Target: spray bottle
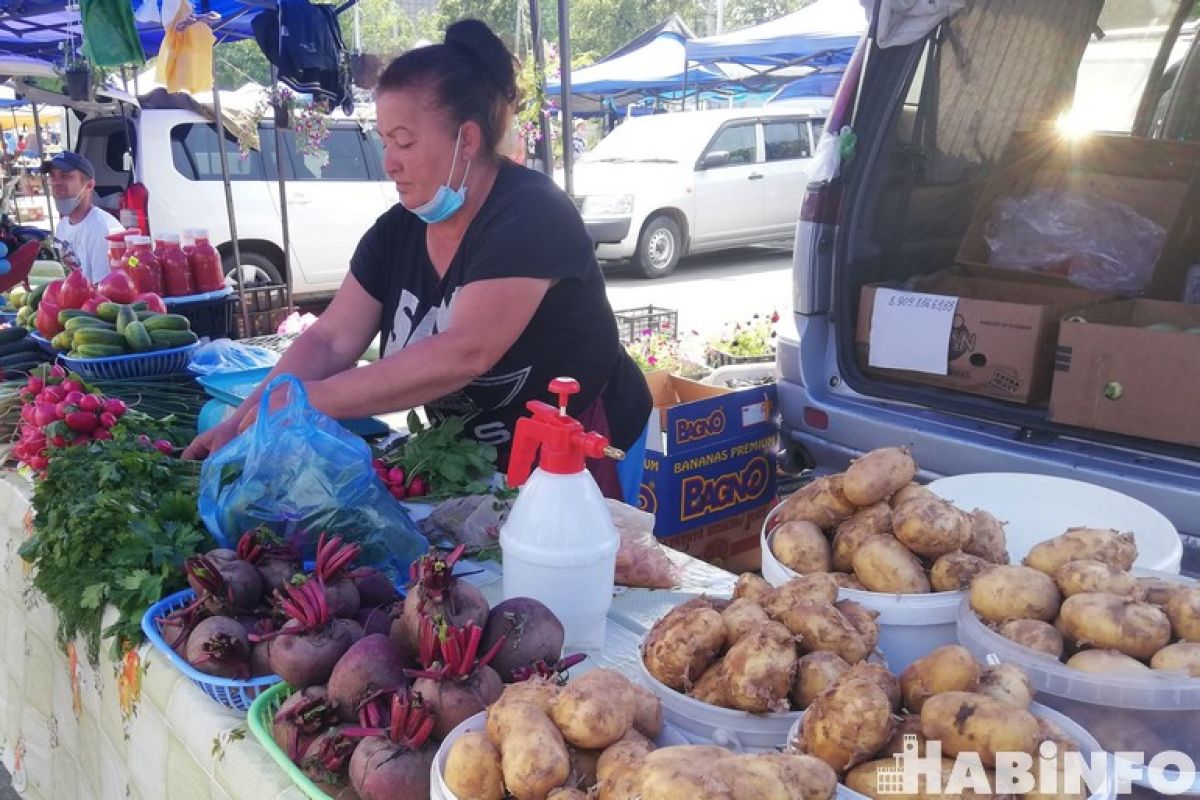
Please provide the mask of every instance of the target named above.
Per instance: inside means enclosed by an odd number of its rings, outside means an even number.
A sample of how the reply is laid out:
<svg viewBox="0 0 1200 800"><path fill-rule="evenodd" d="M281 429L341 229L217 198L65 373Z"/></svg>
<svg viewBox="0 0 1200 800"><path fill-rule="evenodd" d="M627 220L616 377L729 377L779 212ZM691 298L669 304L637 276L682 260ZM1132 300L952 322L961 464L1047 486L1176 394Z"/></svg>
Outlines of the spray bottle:
<svg viewBox="0 0 1200 800"><path fill-rule="evenodd" d="M526 403L532 417L518 420L508 474L509 486L522 488L500 533L503 562L504 598L527 596L543 602L563 622L566 646L577 649L598 649L604 646L607 614L611 604L619 539L602 494L586 467L585 458L623 457L602 434L584 431L582 424L565 413L569 397L580 390L577 380L559 377L550 383L549 390L558 396L558 409L537 400ZM540 448L538 468L529 474Z"/></svg>

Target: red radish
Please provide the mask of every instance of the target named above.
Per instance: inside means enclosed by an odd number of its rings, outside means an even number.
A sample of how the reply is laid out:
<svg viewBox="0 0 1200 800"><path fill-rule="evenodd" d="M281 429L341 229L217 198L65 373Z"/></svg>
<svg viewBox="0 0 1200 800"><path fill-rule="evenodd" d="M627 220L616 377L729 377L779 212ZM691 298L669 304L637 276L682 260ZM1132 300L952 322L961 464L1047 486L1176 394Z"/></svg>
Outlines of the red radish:
<svg viewBox="0 0 1200 800"><path fill-rule="evenodd" d="M311 743L321 731L337 721L324 687L314 686L293 693L281 704L273 719L272 734L275 741L294 763L301 759Z"/></svg>
<svg viewBox="0 0 1200 800"><path fill-rule="evenodd" d="M69 394L70 393L76 391L82 391L85 387L78 381L69 377L62 381L60 385L63 391Z"/></svg>
<svg viewBox="0 0 1200 800"><path fill-rule="evenodd" d="M113 434L109 430L101 428L93 432L93 439L103 441L110 440L113 438Z"/></svg>
<svg viewBox="0 0 1200 800"><path fill-rule="evenodd" d="M103 410L108 413L119 419L127 410L126 404L118 398L106 398L103 403Z"/></svg>
<svg viewBox="0 0 1200 800"><path fill-rule="evenodd" d="M517 597L503 601L491 609L484 630L481 649L488 650L500 641L505 640L491 665L505 682L512 682L514 670L540 662L552 664L558 661L562 653L565 633L562 624L550 609L534 598Z"/></svg>
<svg viewBox="0 0 1200 800"><path fill-rule="evenodd" d="M154 442L154 448L163 454L169 456L173 454L174 450L174 446L168 440L160 439Z"/></svg>
<svg viewBox="0 0 1200 800"><path fill-rule="evenodd" d="M244 679L249 676L248 660L250 651L250 644L244 627L232 618L218 615L210 617L197 624L188 637L185 656L189 664L204 673L220 677Z"/></svg>
<svg viewBox="0 0 1200 800"><path fill-rule="evenodd" d="M54 406L65 398L67 392L60 384L46 387L42 392L39 399Z"/></svg>
<svg viewBox="0 0 1200 800"><path fill-rule="evenodd" d="M398 484L403 485L405 482L405 471L400 467L389 468L387 472L387 482L393 485Z"/></svg>
<svg viewBox="0 0 1200 800"><path fill-rule="evenodd" d="M354 618L361 604L359 593L354 582L348 573L349 566L361 551L361 547L355 544L343 544L342 537L335 537L327 542L323 532L319 538L316 555L314 575L324 583L327 601L333 614L339 617Z"/></svg>
<svg viewBox="0 0 1200 800"><path fill-rule="evenodd" d="M436 751L429 739L435 723L418 698L407 699L398 695L392 700L391 719L388 729L362 740L356 748L350 762L350 782L362 800L426 800L430 795L430 777L431 767Z"/></svg>
<svg viewBox="0 0 1200 800"><path fill-rule="evenodd" d="M432 623L426 620L423 625L420 659L424 669L408 672L415 680L412 691L421 696L435 719L434 735L441 740L466 719L484 710L499 698L503 690L503 683L498 673L488 665L503 645L503 637L481 657L475 658L484 633L481 628L469 622L463 629L445 627L436 632Z"/></svg>
<svg viewBox="0 0 1200 800"><path fill-rule="evenodd" d="M393 625L392 633L412 652L419 652L422 618L440 616L451 626L460 627L472 622L481 628L486 624L489 605L478 588L453 576L453 568L466 548L461 545L444 557L435 551L420 557L410 568L410 587L404 603L402 615Z"/></svg>
<svg viewBox="0 0 1200 800"><path fill-rule="evenodd" d="M111 428L117 424L117 418L109 412L105 411L99 415L100 426L106 430Z"/></svg>
<svg viewBox="0 0 1200 800"><path fill-rule="evenodd" d="M351 723L357 719L360 703L381 691L396 691L406 688L408 684L405 670L415 665L412 658L396 643L383 634L367 635L355 642L337 662L329 678L327 687L330 699L342 721Z"/></svg>
<svg viewBox="0 0 1200 800"><path fill-rule="evenodd" d="M354 583L358 591L361 606L379 606L391 604L397 600L400 596L390 577L381 570L369 566L356 568L347 575Z"/></svg>
<svg viewBox="0 0 1200 800"><path fill-rule="evenodd" d="M67 425L72 429L81 433L90 433L96 428L98 421L96 414L80 410L66 414L65 419Z"/></svg>
<svg viewBox="0 0 1200 800"><path fill-rule="evenodd" d="M66 402L72 405L79 406L80 402L84 396L82 392L78 389L69 391L64 399Z"/></svg>
<svg viewBox="0 0 1200 800"><path fill-rule="evenodd" d="M284 587L286 595L281 604L290 621L278 632L257 638L261 640L271 638L270 662L273 671L294 687L302 688L326 682L338 661L354 642L351 622L334 617L327 603L322 582L318 579L311 579L298 586L288 585Z"/></svg>
<svg viewBox="0 0 1200 800"><path fill-rule="evenodd" d="M185 563L188 583L196 591L198 598L214 614L232 614L253 612L263 597L261 577L253 566L240 560L224 561L214 557L210 554L189 557Z"/></svg>
<svg viewBox="0 0 1200 800"><path fill-rule="evenodd" d="M102 398L94 394L87 394L81 396L77 403L82 411L93 413L98 413L102 411Z"/></svg>
<svg viewBox="0 0 1200 800"><path fill-rule="evenodd" d="M429 488L426 479L421 476L417 476L412 479L408 486L408 495L412 497L420 497L428 494Z"/></svg>

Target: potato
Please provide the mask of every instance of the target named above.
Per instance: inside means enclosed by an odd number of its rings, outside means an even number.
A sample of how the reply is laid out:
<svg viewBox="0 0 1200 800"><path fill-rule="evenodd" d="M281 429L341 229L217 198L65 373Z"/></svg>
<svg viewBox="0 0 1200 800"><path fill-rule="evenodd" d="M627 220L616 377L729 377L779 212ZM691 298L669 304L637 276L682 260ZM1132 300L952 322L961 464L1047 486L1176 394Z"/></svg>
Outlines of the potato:
<svg viewBox="0 0 1200 800"><path fill-rule="evenodd" d="M960 550L970 541L972 530L970 517L947 501L935 497L913 499L896 508L892 515L893 532L897 540L915 554L934 559L953 551Z"/></svg>
<svg viewBox="0 0 1200 800"><path fill-rule="evenodd" d="M1083 593L1069 597L1063 602L1060 613L1065 628L1070 638L1081 644L1103 649L1114 649L1138 659L1147 660L1169 643L1171 636L1171 625L1167 615L1156 605L1135 602L1119 596L1105 593Z"/></svg>
<svg viewBox="0 0 1200 800"><path fill-rule="evenodd" d="M540 678L534 678L529 680L506 685L500 697L488 710L486 731L490 740L495 746L500 747L503 739L498 727L504 718L503 709L506 704L519 701L531 703L548 716L553 701L561 690L560 686L552 681Z"/></svg>
<svg viewBox="0 0 1200 800"><path fill-rule="evenodd" d="M650 739L656 738L661 734L663 725L663 713L661 701L651 690L631 681L630 685L633 691L633 700L635 707L633 723L634 729Z"/></svg>
<svg viewBox="0 0 1200 800"><path fill-rule="evenodd" d="M1103 562L1091 559L1081 559L1065 563L1054 572L1052 576L1064 597L1091 592L1104 592L1123 596L1140 602L1144 600L1145 590L1132 575Z"/></svg>
<svg viewBox="0 0 1200 800"><path fill-rule="evenodd" d="M803 656L798 660L795 680L790 695L793 709L806 709L820 693L833 685L840 676L850 669L850 665L838 655L825 651L817 651Z"/></svg>
<svg viewBox="0 0 1200 800"><path fill-rule="evenodd" d="M801 720L798 743L792 743L799 751L819 758L839 773L871 758L890 738L893 725L892 706L884 692L876 686L862 681L838 682L831 689L817 697L805 712Z"/></svg>
<svg viewBox="0 0 1200 800"><path fill-rule="evenodd" d="M1058 611L1061 601L1059 590L1050 576L1031 567L1014 565L998 565L983 571L973 580L970 591L970 604L972 609L987 621L1001 623L1020 619L1053 620Z"/></svg>
<svg viewBox="0 0 1200 800"><path fill-rule="evenodd" d="M835 796L837 776L823 761L807 755L784 753L762 753L741 755L719 761L713 766L712 776L729 788L735 798L752 800L826 800Z"/></svg>
<svg viewBox="0 0 1200 800"><path fill-rule="evenodd" d="M837 683L849 683L860 681L876 686L887 696L894 711L900 710L902 699L901 685L899 678L891 673L884 665L873 662L860 662L855 664L838 679Z"/></svg>
<svg viewBox="0 0 1200 800"><path fill-rule="evenodd" d="M995 766L997 752L1018 752L1034 755L1039 744L1037 719L1026 710L1010 707L990 697L971 692L949 691L929 697L921 707L922 731L927 738L933 740L940 739L945 753L953 757L964 752L977 752L984 766Z"/></svg>
<svg viewBox="0 0 1200 800"><path fill-rule="evenodd" d="M926 487L916 482L911 482L896 492L889 500L890 506L894 509L913 499L933 497L938 496Z"/></svg>
<svg viewBox="0 0 1200 800"><path fill-rule="evenodd" d="M1200 587L1188 585L1178 588L1172 592L1166 606L1166 612L1171 624L1175 636L1182 640L1192 642L1200 642Z"/></svg>
<svg viewBox="0 0 1200 800"><path fill-rule="evenodd" d="M992 563L978 556L968 554L961 551L953 551L938 558L931 567L929 577L932 590L936 592L958 591L967 588L975 577Z"/></svg>
<svg viewBox="0 0 1200 800"><path fill-rule="evenodd" d="M854 574L869 591L900 594L929 593L930 586L926 573L917 558L903 545L893 537L871 536L861 543L855 552L853 558Z"/></svg>
<svg viewBox="0 0 1200 800"><path fill-rule="evenodd" d="M1047 654L1057 659L1061 658L1064 652L1064 644L1063 637L1055 627L1049 623L1040 620L1020 619L1006 622L999 626L997 630L1001 635L1008 639L1024 646Z"/></svg>
<svg viewBox="0 0 1200 800"><path fill-rule="evenodd" d="M907 448L887 447L870 451L852 463L843 476L843 493L848 500L858 506L868 506L887 499L911 482L917 471L917 465Z"/></svg>
<svg viewBox="0 0 1200 800"><path fill-rule="evenodd" d="M648 671L663 684L677 691L685 691L715 659L725 643L726 629L722 614L710 607L690 606L686 603L675 608L653 625L646 638L643 657Z"/></svg>
<svg viewBox="0 0 1200 800"><path fill-rule="evenodd" d="M645 757L653 749L642 742L623 739L602 752L597 762L597 795L600 800L635 800L639 793L639 771Z"/></svg>
<svg viewBox="0 0 1200 800"><path fill-rule="evenodd" d="M587 800L588 796L587 792L574 787L561 787L551 791L547 796L546 800Z"/></svg>
<svg viewBox="0 0 1200 800"><path fill-rule="evenodd" d="M763 598L771 592L773 588L767 581L760 576L753 573L743 573L736 581L733 592L733 600L744 598L756 602L761 602Z"/></svg>
<svg viewBox="0 0 1200 800"><path fill-rule="evenodd" d="M1039 731L1038 736L1039 742L1050 741L1054 743L1057 749L1057 754L1068 752L1080 752L1079 744L1054 723L1040 716L1038 720Z"/></svg>
<svg viewBox="0 0 1200 800"><path fill-rule="evenodd" d="M571 786L577 786L584 789L589 789L597 783L597 770L598 760L603 751L598 749L582 749L568 745L568 754L571 770L567 783Z"/></svg>
<svg viewBox="0 0 1200 800"><path fill-rule="evenodd" d="M471 731L460 736L452 745L448 753L444 773L444 779L449 789L461 800L501 800L504 796L504 786L500 752L483 731Z"/></svg>
<svg viewBox="0 0 1200 800"><path fill-rule="evenodd" d="M788 698L795 676L797 657L795 640L789 630L778 622L767 621L741 638L729 649L723 660L728 678L729 695L735 708L753 713L780 712L789 710Z"/></svg>
<svg viewBox="0 0 1200 800"><path fill-rule="evenodd" d="M977 692L1015 708L1027 709L1032 702L1036 690L1025 671L1013 664L1001 663L984 667L979 677Z"/></svg>
<svg viewBox="0 0 1200 800"><path fill-rule="evenodd" d="M843 475L819 477L789 496L780 509L776 519L781 523L803 520L815 523L820 529L827 529L835 526L855 513L857 507L847 499L843 492Z"/></svg>
<svg viewBox="0 0 1200 800"><path fill-rule="evenodd" d="M868 642L878 643L879 629L876 619L880 613L851 600L840 600L835 603L835 607Z"/></svg>
<svg viewBox="0 0 1200 800"><path fill-rule="evenodd" d="M1084 672L1103 674L1136 674L1145 673L1150 671L1146 665L1131 657L1115 650L1107 650L1089 649L1077 653L1066 661L1066 665Z"/></svg>
<svg viewBox="0 0 1200 800"><path fill-rule="evenodd" d="M833 578L840 589L847 589L859 591L867 591L865 586L851 573L837 572L830 572L829 575Z"/></svg>
<svg viewBox="0 0 1200 800"><path fill-rule="evenodd" d="M866 636L832 604L802 601L795 604L786 615L778 618L794 635L798 636L801 650L806 653L823 650L833 652L851 664L864 660L873 652L877 644L877 636Z"/></svg>
<svg viewBox="0 0 1200 800"><path fill-rule="evenodd" d="M1045 786L1038 783L1041 779L1041 771L1037 768L1037 763L1035 759L1035 768L1032 773L1035 783L1035 789L1020 796L1025 800L1085 800L1088 795L1083 777L1079 777L1079 783L1080 791L1076 792L1068 791L1069 781L1074 779L1068 777L1061 763L1055 766L1056 773L1053 784L1049 784L1049 774Z"/></svg>
<svg viewBox="0 0 1200 800"><path fill-rule="evenodd" d="M880 775L896 768L893 757L888 757L862 763L848 771L841 782L849 789L874 800L925 800L929 795L922 791L925 785L923 780L910 787L915 791L910 792L888 789L881 789L879 782ZM945 764L943 773L949 776L952 763L948 760L943 760Z"/></svg>
<svg viewBox="0 0 1200 800"><path fill-rule="evenodd" d="M781 524L771 535L769 541L771 551L778 561L798 573L826 572L830 571L830 544L824 533L817 525L809 521L799 520Z"/></svg>
<svg viewBox="0 0 1200 800"><path fill-rule="evenodd" d="M1152 669L1178 671L1183 672L1194 678L1200 678L1200 643L1194 642L1178 642L1166 646L1160 650L1151 658L1150 665Z"/></svg>
<svg viewBox="0 0 1200 800"><path fill-rule="evenodd" d="M728 672L723 658L708 668L699 678L687 693L694 699L713 705L726 708L733 708L733 702L730 692Z"/></svg>
<svg viewBox="0 0 1200 800"><path fill-rule="evenodd" d="M497 727L501 737L501 762L505 788L519 800L542 800L552 789L562 786L570 775L570 760L562 734L551 719L540 708L526 701L514 700L503 705L499 711L494 704L488 711L489 719L495 714L498 718Z"/></svg>
<svg viewBox="0 0 1200 800"><path fill-rule="evenodd" d="M787 583L775 588L761 600L762 607L771 618L787 624L785 617L789 616L796 605L802 602L809 602L831 604L836 601L838 593L838 585L828 573L815 573L794 578Z"/></svg>
<svg viewBox="0 0 1200 800"><path fill-rule="evenodd" d="M993 564L1008 564L1010 560L1007 548L1006 535L1003 525L996 517L981 509L975 509L970 514L971 535L962 552L980 557Z"/></svg>
<svg viewBox="0 0 1200 800"><path fill-rule="evenodd" d="M960 645L945 645L909 664L899 677L904 707L910 712L919 713L930 697L943 692L974 692L978 686L981 674L980 666L968 650Z"/></svg>
<svg viewBox="0 0 1200 800"><path fill-rule="evenodd" d="M906 735L916 737L918 755L925 755L924 744L926 740L922 731L920 715L915 713L906 713L898 716L890 739L876 754L880 759L898 755L904 752Z"/></svg>
<svg viewBox="0 0 1200 800"><path fill-rule="evenodd" d="M1135 579L1144 591L1144 601L1161 606L1166 606L1171 595L1181 584L1156 577L1136 577Z"/></svg>
<svg viewBox="0 0 1200 800"><path fill-rule="evenodd" d="M700 800L737 800L729 789L722 783L713 779L711 773L712 768L721 761L733 757L730 751L715 746L687 745L659 749L646 755L639 771L640 800L681 800L685 798L696 798Z"/></svg>
<svg viewBox="0 0 1200 800"><path fill-rule="evenodd" d="M832 540L831 565L833 569L844 572L851 572L853 568L853 555L862 542L872 535L892 536L892 508L885 503L878 503L860 510L851 517L837 526Z"/></svg>
<svg viewBox="0 0 1200 800"><path fill-rule="evenodd" d="M746 598L739 598L732 601L721 614L723 619L726 630L725 646L730 647L745 634L764 623L769 622L770 618L760 605Z"/></svg>
<svg viewBox="0 0 1200 800"><path fill-rule="evenodd" d="M1023 561L1025 565L1039 570L1051 576L1063 565L1070 561L1088 559L1101 561L1121 570L1128 571L1136 559L1137 551L1133 534L1109 530L1086 528L1072 528L1056 537L1040 543L1033 547Z"/></svg>
<svg viewBox="0 0 1200 800"><path fill-rule="evenodd" d="M604 748L621 739L633 725L634 705L631 701L632 694L628 679L613 670L601 668L586 672L568 683L551 704L551 718L559 728L565 740L576 747L588 749Z"/></svg>

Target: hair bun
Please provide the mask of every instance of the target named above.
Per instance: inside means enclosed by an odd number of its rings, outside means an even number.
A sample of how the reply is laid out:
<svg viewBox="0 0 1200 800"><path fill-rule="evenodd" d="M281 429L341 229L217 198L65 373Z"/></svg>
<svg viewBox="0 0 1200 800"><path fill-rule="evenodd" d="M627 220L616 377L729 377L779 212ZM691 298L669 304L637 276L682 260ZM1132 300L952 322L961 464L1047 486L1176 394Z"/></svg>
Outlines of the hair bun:
<svg viewBox="0 0 1200 800"><path fill-rule="evenodd" d="M514 58L500 38L482 21L475 19L462 19L447 27L444 37L444 44L467 56L479 66L482 76L495 82L500 88L505 99L511 101L516 98L517 92Z"/></svg>

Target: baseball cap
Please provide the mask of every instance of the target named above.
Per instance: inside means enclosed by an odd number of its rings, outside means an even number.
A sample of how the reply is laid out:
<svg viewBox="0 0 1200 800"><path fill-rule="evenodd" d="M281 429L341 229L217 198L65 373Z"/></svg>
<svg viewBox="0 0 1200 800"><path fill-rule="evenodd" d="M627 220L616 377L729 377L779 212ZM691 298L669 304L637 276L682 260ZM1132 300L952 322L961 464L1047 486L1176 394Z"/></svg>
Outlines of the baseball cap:
<svg viewBox="0 0 1200 800"><path fill-rule="evenodd" d="M95 179L95 170L90 161L77 153L69 151L64 151L43 164L42 171L47 173L52 166L67 171L75 170L80 171L90 179Z"/></svg>

